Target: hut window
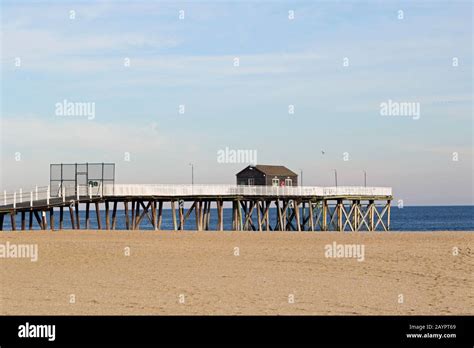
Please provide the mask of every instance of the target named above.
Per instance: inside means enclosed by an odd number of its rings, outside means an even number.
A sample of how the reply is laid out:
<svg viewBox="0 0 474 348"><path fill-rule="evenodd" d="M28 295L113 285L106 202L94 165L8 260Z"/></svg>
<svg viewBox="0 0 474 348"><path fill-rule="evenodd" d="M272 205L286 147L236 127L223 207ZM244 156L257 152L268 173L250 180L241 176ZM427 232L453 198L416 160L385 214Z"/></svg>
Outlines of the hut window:
<svg viewBox="0 0 474 348"><path fill-rule="evenodd" d="M288 178L286 179L285 180L285 186L292 186L292 179Z"/></svg>
<svg viewBox="0 0 474 348"><path fill-rule="evenodd" d="M249 178L248 181L248 185L251 186L255 185L255 181L254 178Z"/></svg>
<svg viewBox="0 0 474 348"><path fill-rule="evenodd" d="M272 186L279 186L279 180L278 178L274 178L273 180L272 178Z"/></svg>

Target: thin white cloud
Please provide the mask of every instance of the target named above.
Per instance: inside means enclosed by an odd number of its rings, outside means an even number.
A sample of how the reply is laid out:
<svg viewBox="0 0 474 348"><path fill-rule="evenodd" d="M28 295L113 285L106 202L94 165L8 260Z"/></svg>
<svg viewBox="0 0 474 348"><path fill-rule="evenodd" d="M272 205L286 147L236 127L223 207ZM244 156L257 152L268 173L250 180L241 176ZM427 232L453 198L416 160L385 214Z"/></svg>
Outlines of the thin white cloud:
<svg viewBox="0 0 474 348"><path fill-rule="evenodd" d="M83 151L99 149L104 152L120 149L124 151L145 153L161 149L167 138L159 132L159 124L136 124L132 122L125 124L118 122L105 124L85 118L77 119L78 118L59 117L55 120L49 119L44 121L40 116L30 117L4 117L2 121L2 147L7 148L13 148L17 147L30 148L40 151L44 149L53 149L60 145L63 149L70 149L72 153L79 153Z"/></svg>
<svg viewBox="0 0 474 348"><path fill-rule="evenodd" d="M20 57L26 61L37 62L38 66L48 70L49 67L68 56L75 57L86 56L92 54L99 55L99 53L106 54L112 50L132 50L138 48L154 47L153 48L176 46L177 42L172 39L160 39L156 37L151 38L144 35L136 33L108 35L101 34L72 37L63 35L58 35L46 30L35 30L21 29L23 30L5 31L1 31L1 39L3 43L4 56L3 59L12 59L15 57Z"/></svg>

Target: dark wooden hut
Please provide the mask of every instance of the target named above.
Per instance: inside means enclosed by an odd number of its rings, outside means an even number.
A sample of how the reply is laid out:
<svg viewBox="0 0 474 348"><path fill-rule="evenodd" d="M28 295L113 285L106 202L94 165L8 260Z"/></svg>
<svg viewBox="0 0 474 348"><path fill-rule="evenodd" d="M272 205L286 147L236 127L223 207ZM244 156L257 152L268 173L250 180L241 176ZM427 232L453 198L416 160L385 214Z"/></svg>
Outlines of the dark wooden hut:
<svg viewBox="0 0 474 348"><path fill-rule="evenodd" d="M236 174L237 185L249 185L286 186L298 186L298 175L284 166L272 165L257 165L253 166L251 165Z"/></svg>

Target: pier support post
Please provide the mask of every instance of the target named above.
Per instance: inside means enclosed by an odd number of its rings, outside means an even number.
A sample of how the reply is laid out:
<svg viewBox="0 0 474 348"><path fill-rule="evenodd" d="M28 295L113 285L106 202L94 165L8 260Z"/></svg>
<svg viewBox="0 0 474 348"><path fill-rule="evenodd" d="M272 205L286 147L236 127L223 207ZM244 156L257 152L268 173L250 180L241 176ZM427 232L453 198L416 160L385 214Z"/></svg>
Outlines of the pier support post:
<svg viewBox="0 0 474 348"><path fill-rule="evenodd" d="M357 200L357 226L356 231L360 231L360 230L362 226L363 221L362 221L364 217L363 217L362 213L363 209L362 211L361 201L359 200Z"/></svg>
<svg viewBox="0 0 474 348"><path fill-rule="evenodd" d="M85 219L85 223L86 229L90 229L90 202L86 202L86 206Z"/></svg>
<svg viewBox="0 0 474 348"><path fill-rule="evenodd" d="M152 203L152 215L153 223L152 223L154 230L157 230L157 204L156 200L153 200ZM113 228L114 230L114 227Z"/></svg>
<svg viewBox="0 0 474 348"><path fill-rule="evenodd" d="M266 231L270 231L271 230L270 221L269 210L271 203L271 201L266 201L265 205L264 218L266 222L265 221L266 227Z"/></svg>
<svg viewBox="0 0 474 348"><path fill-rule="evenodd" d="M251 218L250 203L250 201L243 200L241 206L242 206L243 214L243 230L250 230L250 224L249 222Z"/></svg>
<svg viewBox="0 0 474 348"><path fill-rule="evenodd" d="M132 200L131 203L131 230L134 230L135 228L135 207L136 203L135 200Z"/></svg>
<svg viewBox="0 0 474 348"><path fill-rule="evenodd" d="M211 203L212 203L209 199L208 204L208 211L206 225L206 230L209 230L210 223L211 217Z"/></svg>
<svg viewBox="0 0 474 348"><path fill-rule="evenodd" d="M199 202L196 201L195 204L195 216L196 230L199 231Z"/></svg>
<svg viewBox="0 0 474 348"><path fill-rule="evenodd" d="M50 227L51 231L54 231L54 227L55 223L54 218L54 208L50 208Z"/></svg>
<svg viewBox="0 0 474 348"><path fill-rule="evenodd" d="M173 225L173 228L176 232L177 228L177 224L176 211L175 202L172 198L171 203L171 209Z"/></svg>
<svg viewBox="0 0 474 348"><path fill-rule="evenodd" d="M204 212L202 216L202 230L207 230L207 226L208 216L210 206L208 205L208 201L204 201L203 203L204 207Z"/></svg>
<svg viewBox="0 0 474 348"><path fill-rule="evenodd" d="M26 213L25 211L21 211L21 230L25 230L26 228Z"/></svg>
<svg viewBox="0 0 474 348"><path fill-rule="evenodd" d="M220 230L221 222L221 215L220 204L219 200L216 199L216 203L217 217L217 221L216 230L218 231Z"/></svg>
<svg viewBox="0 0 474 348"><path fill-rule="evenodd" d="M95 206L97 221L99 231L101 229L102 229L100 213L99 204L99 202L95 202Z"/></svg>
<svg viewBox="0 0 474 348"><path fill-rule="evenodd" d="M370 202L370 221L371 231L374 231L375 229L375 222L374 224L375 216L374 212L375 206L375 202L376 201L372 200Z"/></svg>
<svg viewBox="0 0 474 348"><path fill-rule="evenodd" d="M223 207L224 203L223 201L219 201L220 208L220 212L219 213L220 217L219 230L222 231L224 230L224 220Z"/></svg>
<svg viewBox="0 0 474 348"><path fill-rule="evenodd" d="M391 211L391 200L387 200L387 231L390 231L390 221L391 215L390 217Z"/></svg>
<svg viewBox="0 0 474 348"><path fill-rule="evenodd" d="M79 206L79 201L76 201L75 204L76 223L76 226L79 231L80 228L80 223Z"/></svg>
<svg viewBox="0 0 474 348"><path fill-rule="evenodd" d="M207 201L203 201L203 210L201 216L201 222L200 220L201 226L201 230L206 230L207 212Z"/></svg>
<svg viewBox="0 0 474 348"><path fill-rule="evenodd" d="M301 213L302 211L301 218L301 225L299 229L299 231L305 231L306 229L306 224L307 220L305 216L306 212L306 204L303 198L302 203L302 208Z"/></svg>
<svg viewBox="0 0 474 348"><path fill-rule="evenodd" d="M179 217L179 230L184 230L184 201L182 205L180 201L178 201L178 205L179 205L178 209Z"/></svg>
<svg viewBox="0 0 474 348"><path fill-rule="evenodd" d="M44 211L41 211L42 225L42 229L45 230L46 230L47 226L46 211L42 210Z"/></svg>
<svg viewBox="0 0 474 348"><path fill-rule="evenodd" d="M241 209L241 202L239 198L237 201L237 230L243 230L242 212Z"/></svg>
<svg viewBox="0 0 474 348"><path fill-rule="evenodd" d="M233 200L232 203L232 211L231 222L232 230L235 230L235 205Z"/></svg>
<svg viewBox="0 0 474 348"><path fill-rule="evenodd" d="M136 201L135 204L136 209L135 214L135 218L133 224L134 222L134 228L132 229L139 229L140 211L140 205L141 201Z"/></svg>
<svg viewBox="0 0 474 348"><path fill-rule="evenodd" d="M275 228L276 230L283 231L284 226L283 225L283 216L282 214L280 201L278 198L275 202L277 209L277 225L276 223L277 228Z"/></svg>
<svg viewBox="0 0 474 348"><path fill-rule="evenodd" d="M300 203L299 201L295 199L293 202L294 211L296 220L296 225L297 231L301 231L300 211L299 204Z"/></svg>
<svg viewBox="0 0 474 348"><path fill-rule="evenodd" d="M70 217L71 225L72 229L76 229L75 221L74 217L74 213L73 208L74 210L74 205L71 203L69 206Z"/></svg>
<svg viewBox="0 0 474 348"><path fill-rule="evenodd" d="M63 224L64 212L64 208L62 205L60 208L60 218L59 229L62 230L63 228Z"/></svg>
<svg viewBox="0 0 474 348"><path fill-rule="evenodd" d="M328 204L326 199L323 199L322 204L322 229L323 231L327 231L327 216Z"/></svg>
<svg viewBox="0 0 474 348"><path fill-rule="evenodd" d="M198 231L201 231L203 226L202 225L203 206L203 202L201 201L199 201L198 204Z"/></svg>
<svg viewBox="0 0 474 348"><path fill-rule="evenodd" d="M206 230L209 230L210 229L211 213L212 202L210 199L208 202L208 211L206 223ZM216 208L217 210L217 207Z"/></svg>
<svg viewBox="0 0 474 348"><path fill-rule="evenodd" d="M342 212L343 206L342 208L343 201L340 199L338 199L337 202L337 206L336 210L337 216L337 225L338 231L343 231L343 227L342 223L343 221Z"/></svg>
<svg viewBox="0 0 474 348"><path fill-rule="evenodd" d="M260 199L257 199L256 203L257 209L257 213L258 227L258 231L262 231L262 225L261 206L260 208L261 203Z"/></svg>
<svg viewBox="0 0 474 348"><path fill-rule="evenodd" d="M117 207L118 203L119 202L115 201L113 203L112 221L112 230L115 230L116 226Z"/></svg>
<svg viewBox="0 0 474 348"><path fill-rule="evenodd" d="M352 203L351 212L352 210L352 230L354 231L358 231L359 229L359 207L358 200L353 200Z"/></svg>
<svg viewBox="0 0 474 348"><path fill-rule="evenodd" d="M11 211L10 214L12 230L15 231L16 229L16 211Z"/></svg>
<svg viewBox="0 0 474 348"><path fill-rule="evenodd" d="M128 213L128 201L124 201L124 211L125 215L126 229L129 230L130 230L129 211Z"/></svg>
<svg viewBox="0 0 474 348"><path fill-rule="evenodd" d="M110 226L109 213L109 201L106 201L104 202L105 206L105 216L106 230L110 230Z"/></svg>
<svg viewBox="0 0 474 348"><path fill-rule="evenodd" d="M162 229L161 228L162 221L163 205L163 201L159 201L158 208L158 230Z"/></svg>

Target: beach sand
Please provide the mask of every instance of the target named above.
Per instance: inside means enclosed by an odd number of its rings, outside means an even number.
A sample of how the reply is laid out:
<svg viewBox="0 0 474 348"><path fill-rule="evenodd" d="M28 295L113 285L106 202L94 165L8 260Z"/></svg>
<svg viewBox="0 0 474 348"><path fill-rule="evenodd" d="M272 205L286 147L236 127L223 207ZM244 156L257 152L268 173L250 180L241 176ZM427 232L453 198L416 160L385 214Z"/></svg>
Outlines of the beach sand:
<svg viewBox="0 0 474 348"><path fill-rule="evenodd" d="M1 232L0 243L38 244L39 256L37 263L26 259L0 258L0 315L104 315L141 314L158 315L165 314L288 315L425 314L474 314L474 232L381 232L346 233L330 232L202 232L68 231ZM340 244L358 244L364 246L364 261L353 258L325 258L325 245ZM458 254L453 256L453 248L458 248ZM126 248L130 248L130 255L126 256ZM74 296L75 303L69 303Z"/></svg>

